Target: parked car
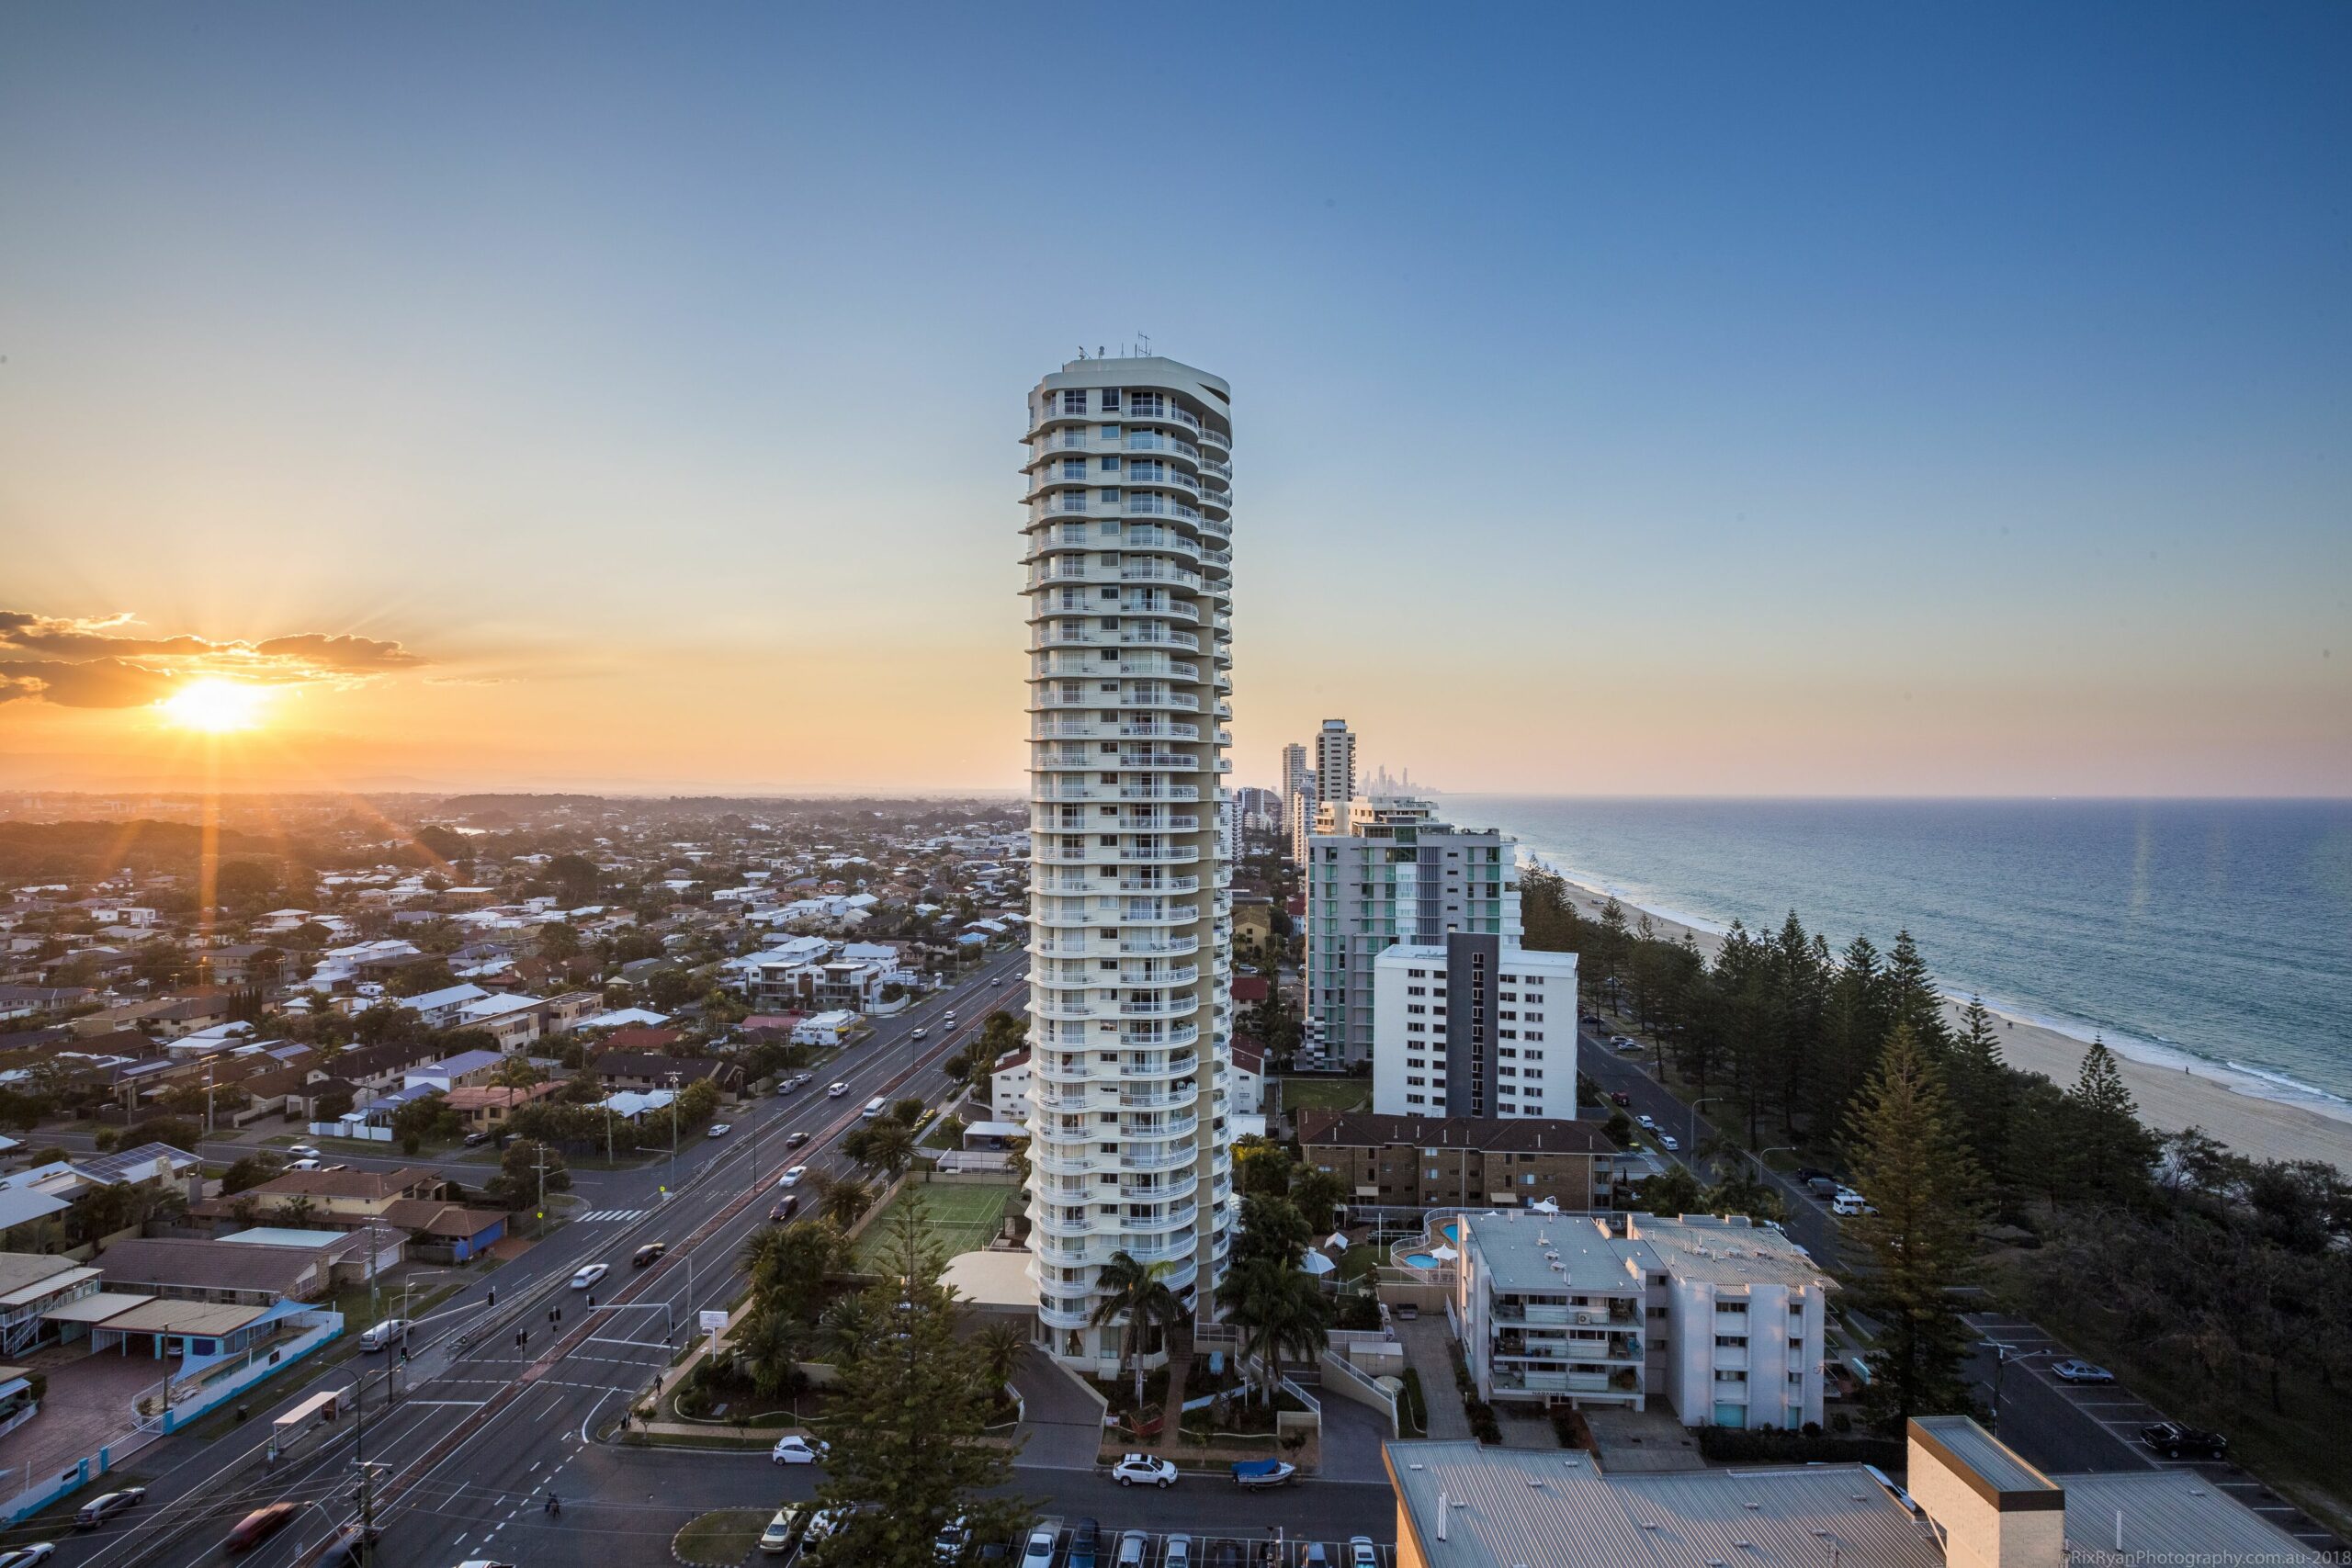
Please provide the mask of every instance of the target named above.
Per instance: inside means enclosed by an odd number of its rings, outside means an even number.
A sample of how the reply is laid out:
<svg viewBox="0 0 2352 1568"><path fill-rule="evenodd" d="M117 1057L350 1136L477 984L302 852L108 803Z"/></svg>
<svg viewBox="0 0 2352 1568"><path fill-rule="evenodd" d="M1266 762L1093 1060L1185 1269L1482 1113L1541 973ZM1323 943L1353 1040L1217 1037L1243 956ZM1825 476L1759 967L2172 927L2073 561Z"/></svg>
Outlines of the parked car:
<svg viewBox="0 0 2352 1568"><path fill-rule="evenodd" d="M31 1543L22 1547L0 1551L0 1568L34 1568L38 1564L47 1562L55 1552L55 1543L43 1541Z"/></svg>
<svg viewBox="0 0 2352 1568"><path fill-rule="evenodd" d="M146 1495L146 1487L133 1486L104 1494L86 1504L75 1514L74 1523L77 1530L95 1529L117 1515L142 1503Z"/></svg>
<svg viewBox="0 0 2352 1568"><path fill-rule="evenodd" d="M1071 1529L1071 1540L1064 1562L1064 1568L1097 1568L1097 1556L1100 1541L1100 1526L1091 1516L1077 1519Z"/></svg>
<svg viewBox="0 0 2352 1568"><path fill-rule="evenodd" d="M302 1157L291 1161L286 1168L288 1171L303 1172L315 1172L330 1168L323 1161L316 1157Z"/></svg>
<svg viewBox="0 0 2352 1568"><path fill-rule="evenodd" d="M1657 1138L1662 1148L1668 1152L1675 1152L1679 1150L1679 1140L1671 1134L1660 1134Z"/></svg>
<svg viewBox="0 0 2352 1568"><path fill-rule="evenodd" d="M1614 1104L1620 1107L1630 1107L1632 1102L1630 1094L1624 1090L1611 1091L1609 1099Z"/></svg>
<svg viewBox="0 0 2352 1568"><path fill-rule="evenodd" d="M778 1439L771 1452L772 1461L781 1464L814 1464L821 1462L830 1452L830 1444L820 1439L812 1439L796 1435L788 1435Z"/></svg>
<svg viewBox="0 0 2352 1568"><path fill-rule="evenodd" d="M632 1269L643 1269L657 1261L666 1254L666 1242L652 1242L641 1246L632 1255L631 1263Z"/></svg>
<svg viewBox="0 0 2352 1568"><path fill-rule="evenodd" d="M1654 1132L1657 1131L1657 1124L1654 1118L1644 1112L1636 1117L1636 1124L1645 1130Z"/></svg>
<svg viewBox="0 0 2352 1568"><path fill-rule="evenodd" d="M1321 1541L1309 1540L1303 1543L1299 1562L1299 1568L1332 1568L1331 1561Z"/></svg>
<svg viewBox="0 0 2352 1568"><path fill-rule="evenodd" d="M306 1505L288 1501L270 1504L249 1513L235 1526L222 1542L223 1552L232 1555L251 1551L288 1524L302 1512Z"/></svg>
<svg viewBox="0 0 2352 1568"><path fill-rule="evenodd" d="M571 1279L570 1288L576 1291L584 1291L595 1285L609 1270L608 1265L600 1262L587 1265L578 1270Z"/></svg>
<svg viewBox="0 0 2352 1568"><path fill-rule="evenodd" d="M1145 1568L1149 1553L1148 1537L1141 1531L1130 1530L1124 1533L1120 1539L1115 1560L1115 1568Z"/></svg>
<svg viewBox="0 0 2352 1568"><path fill-rule="evenodd" d="M958 1563L971 1542L971 1530L966 1517L959 1515L947 1521L934 1540L934 1555L941 1563Z"/></svg>
<svg viewBox="0 0 2352 1568"><path fill-rule="evenodd" d="M797 1539L808 1510L806 1505L787 1504L777 1511L761 1536L758 1544L763 1553L781 1554L789 1550Z"/></svg>
<svg viewBox="0 0 2352 1568"><path fill-rule="evenodd" d="M1192 1548L1192 1539L1188 1534L1175 1533L1164 1537L1161 1568L1196 1568Z"/></svg>
<svg viewBox="0 0 2352 1568"><path fill-rule="evenodd" d="M2112 1383L2116 1381L2113 1373L2109 1370L2089 1362L2075 1359L2068 1359L2052 1364L2051 1371L2059 1380L2071 1383L2086 1383L2102 1384Z"/></svg>
<svg viewBox="0 0 2352 1568"><path fill-rule="evenodd" d="M382 1350L394 1344L404 1341L412 1325L407 1319L393 1317L382 1320L365 1330L360 1337L360 1346L363 1352L371 1353Z"/></svg>
<svg viewBox="0 0 2352 1568"><path fill-rule="evenodd" d="M788 1077L779 1081L775 1091L778 1096L788 1095L805 1087L806 1078L799 1077Z"/></svg>
<svg viewBox="0 0 2352 1568"><path fill-rule="evenodd" d="M787 1188L797 1186L808 1173L808 1168L804 1165L796 1165L786 1169L779 1178L779 1187Z"/></svg>
<svg viewBox="0 0 2352 1568"><path fill-rule="evenodd" d="M768 1217L771 1222L781 1223L788 1221L797 1215L799 1208L799 1198L795 1194L786 1196L771 1208Z"/></svg>
<svg viewBox="0 0 2352 1568"><path fill-rule="evenodd" d="M1875 1214L1877 1211L1858 1194L1839 1194L1831 1203L1832 1214L1841 1217L1852 1217L1863 1214Z"/></svg>
<svg viewBox="0 0 2352 1568"><path fill-rule="evenodd" d="M715 1138L725 1136L731 1132L731 1123L724 1122L715 1122L707 1129L707 1137Z"/></svg>
<svg viewBox="0 0 2352 1568"><path fill-rule="evenodd" d="M801 1147L809 1141L810 1134L806 1130L797 1130L787 1135L785 1141L786 1148L790 1149Z"/></svg>
<svg viewBox="0 0 2352 1568"><path fill-rule="evenodd" d="M493 1139L494 1135L491 1131L476 1130L465 1134L461 1141L462 1146L469 1148L481 1146L489 1143Z"/></svg>
<svg viewBox="0 0 2352 1568"><path fill-rule="evenodd" d="M1816 1174L1802 1179L1805 1187L1815 1197L1822 1199L1835 1199L1838 1183L1826 1175Z"/></svg>
<svg viewBox="0 0 2352 1568"><path fill-rule="evenodd" d="M1348 1543L1349 1568L1380 1568L1376 1544L1368 1537L1359 1535L1351 1538Z"/></svg>
<svg viewBox="0 0 2352 1568"><path fill-rule="evenodd" d="M2166 1459L2196 1458L2216 1460L2225 1458L2229 1447L2226 1437L2217 1432L2191 1427L2173 1421L2163 1421L2142 1427L2140 1437L2144 1445Z"/></svg>
<svg viewBox="0 0 2352 1568"><path fill-rule="evenodd" d="M1172 1485L1178 1477L1177 1467L1170 1461L1143 1453L1126 1453L1112 1469L1112 1476L1124 1487L1138 1483L1155 1485L1163 1489Z"/></svg>
<svg viewBox="0 0 2352 1568"><path fill-rule="evenodd" d="M828 1086L827 1094L829 1098L839 1098L848 1094L848 1085L842 1081L835 1081Z"/></svg>
<svg viewBox="0 0 2352 1568"><path fill-rule="evenodd" d="M1057 1532L1051 1528L1041 1528L1032 1531L1027 1539L1019 1568L1051 1568L1056 1552Z"/></svg>

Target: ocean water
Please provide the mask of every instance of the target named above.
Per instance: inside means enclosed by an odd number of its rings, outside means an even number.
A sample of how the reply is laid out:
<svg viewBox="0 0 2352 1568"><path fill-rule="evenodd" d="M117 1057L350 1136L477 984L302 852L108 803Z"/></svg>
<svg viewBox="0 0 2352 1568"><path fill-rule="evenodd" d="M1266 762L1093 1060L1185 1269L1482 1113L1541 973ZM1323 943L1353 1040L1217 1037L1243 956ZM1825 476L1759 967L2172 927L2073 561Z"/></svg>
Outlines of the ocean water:
<svg viewBox="0 0 2352 1568"><path fill-rule="evenodd" d="M2030 801L1630 800L1447 795L1436 802L1449 819L1504 829L1520 838L1521 852L1629 904L1705 929L1778 924L1792 907L1837 947L1860 931L1884 949L1898 929L1909 929L1945 989L2086 1040L2100 1032L2120 1053L2220 1077L2243 1091L2352 1116L2352 801Z"/></svg>

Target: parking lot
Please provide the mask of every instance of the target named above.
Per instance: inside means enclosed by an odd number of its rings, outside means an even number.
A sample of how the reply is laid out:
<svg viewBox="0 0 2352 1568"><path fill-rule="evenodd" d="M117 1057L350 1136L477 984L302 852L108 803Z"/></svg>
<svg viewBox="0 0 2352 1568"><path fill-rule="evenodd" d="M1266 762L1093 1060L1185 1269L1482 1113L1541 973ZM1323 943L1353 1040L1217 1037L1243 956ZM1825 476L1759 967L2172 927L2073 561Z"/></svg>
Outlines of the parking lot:
<svg viewBox="0 0 2352 1568"><path fill-rule="evenodd" d="M1996 1370L1993 1353L1980 1348L1970 1367L1985 1404L1999 1410L1998 1436L2045 1473L2156 1468L2192 1471L2318 1551L2338 1548L2335 1536L2233 1462L2193 1460L2165 1460L2140 1441L2141 1428L2171 1417L2117 1382L2067 1382L2051 1371L2052 1364L2075 1358L2072 1348L2025 1319L1990 1313L1966 1314L1963 1320L1984 1338L2008 1347L2007 1365Z"/></svg>
<svg viewBox="0 0 2352 1568"><path fill-rule="evenodd" d="M1096 1568L1170 1568L1169 1542L1183 1541L1186 1551L1174 1560L1192 1568L1355 1568L1349 1540L1277 1540L1272 1529L1252 1537L1216 1536L1173 1532L1124 1531L1106 1526L1099 1529L1092 1561ZM1052 1568L1084 1568L1086 1558L1082 1552L1073 1559L1074 1532L1069 1520L1060 1525ZM1395 1568L1394 1548L1372 1543L1370 1562L1377 1568ZM1140 1538L1144 1546L1140 1559L1121 1557L1125 1540L1130 1534Z"/></svg>

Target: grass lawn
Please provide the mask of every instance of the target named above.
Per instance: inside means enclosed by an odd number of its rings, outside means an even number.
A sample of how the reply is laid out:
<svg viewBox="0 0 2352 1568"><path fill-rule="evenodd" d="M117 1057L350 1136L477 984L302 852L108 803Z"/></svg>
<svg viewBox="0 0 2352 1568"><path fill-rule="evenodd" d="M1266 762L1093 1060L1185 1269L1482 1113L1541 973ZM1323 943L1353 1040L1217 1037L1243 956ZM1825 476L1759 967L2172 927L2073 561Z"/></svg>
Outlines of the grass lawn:
<svg viewBox="0 0 2352 1568"><path fill-rule="evenodd" d="M1319 1109L1347 1111L1367 1109L1371 1101L1371 1079L1350 1077L1284 1077L1279 1079L1283 1087L1282 1102L1283 1110Z"/></svg>
<svg viewBox="0 0 2352 1568"><path fill-rule="evenodd" d="M772 1513L765 1510L725 1509L704 1514L683 1528L673 1540L673 1551L681 1562L718 1568L732 1568L755 1549Z"/></svg>
<svg viewBox="0 0 2352 1568"><path fill-rule="evenodd" d="M886 1246L897 1210L911 1201L913 1193L921 1192L927 1215L927 1230L945 1258L964 1252L980 1250L996 1233L1007 1206L1019 1191L1013 1182L998 1183L916 1183L902 1189L890 1206L871 1224L860 1238L860 1265L870 1266Z"/></svg>

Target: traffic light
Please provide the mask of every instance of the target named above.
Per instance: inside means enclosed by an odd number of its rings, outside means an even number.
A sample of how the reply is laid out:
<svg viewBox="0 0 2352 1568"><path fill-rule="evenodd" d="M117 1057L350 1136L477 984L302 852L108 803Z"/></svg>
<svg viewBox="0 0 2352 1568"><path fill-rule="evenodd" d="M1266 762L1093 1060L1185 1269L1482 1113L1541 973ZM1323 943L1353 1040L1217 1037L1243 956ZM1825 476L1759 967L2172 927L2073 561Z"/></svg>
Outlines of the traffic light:
<svg viewBox="0 0 2352 1568"><path fill-rule="evenodd" d="M518 1348L523 1348L527 1347L528 1330L518 1329L515 1335L515 1344Z"/></svg>

